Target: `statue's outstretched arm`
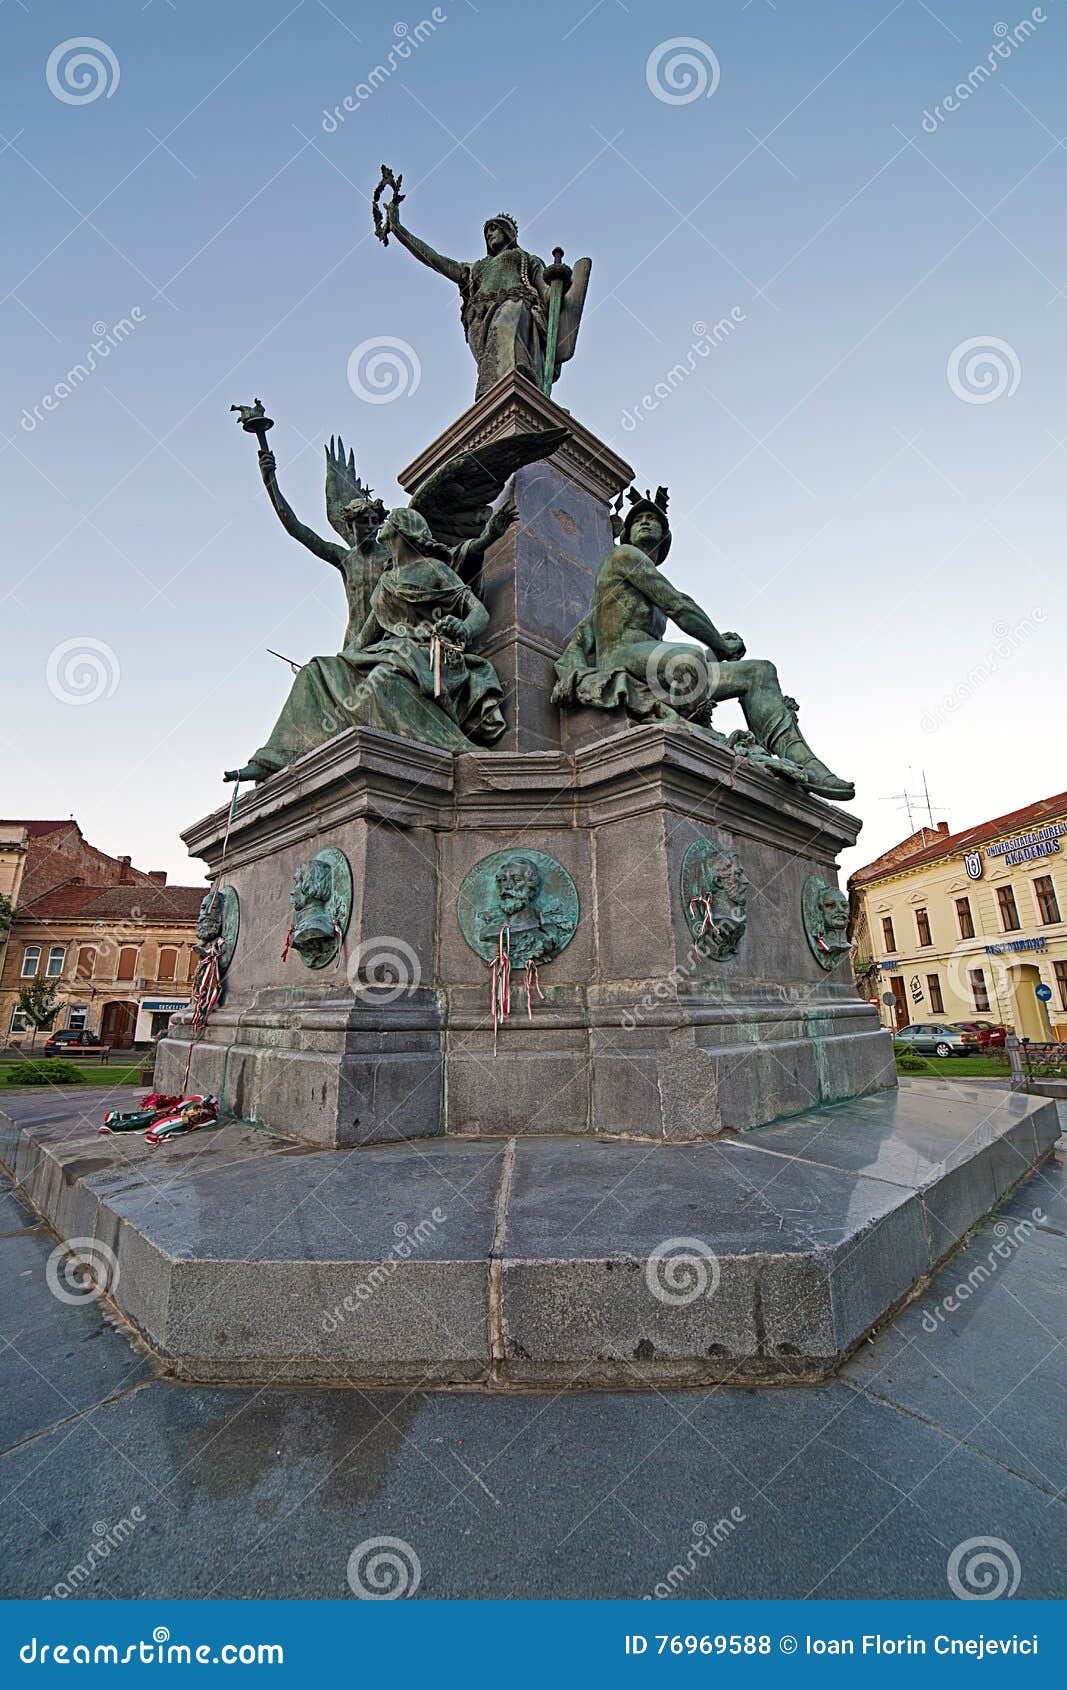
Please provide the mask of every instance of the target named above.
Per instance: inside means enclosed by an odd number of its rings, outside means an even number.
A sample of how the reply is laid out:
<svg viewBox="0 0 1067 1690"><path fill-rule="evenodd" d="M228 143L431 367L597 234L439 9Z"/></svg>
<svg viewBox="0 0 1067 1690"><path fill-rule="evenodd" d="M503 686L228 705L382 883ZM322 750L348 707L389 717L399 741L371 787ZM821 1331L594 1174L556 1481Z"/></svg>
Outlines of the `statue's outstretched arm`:
<svg viewBox="0 0 1067 1690"><path fill-rule="evenodd" d="M686 633L703 644L719 657L725 657L727 653L720 632L694 599L672 585L652 562L639 553L632 559L626 559L623 572L632 583Z"/></svg>
<svg viewBox="0 0 1067 1690"><path fill-rule="evenodd" d="M459 286L463 284L469 266L439 253L403 226L394 207L390 206L387 221L388 229L412 255Z"/></svg>
<svg viewBox="0 0 1067 1690"><path fill-rule="evenodd" d="M263 450L257 455L262 478L273 508L288 533L320 558L340 569L346 556L345 548L339 544L322 538L298 519L281 491L277 480L275 455L270 450Z"/></svg>

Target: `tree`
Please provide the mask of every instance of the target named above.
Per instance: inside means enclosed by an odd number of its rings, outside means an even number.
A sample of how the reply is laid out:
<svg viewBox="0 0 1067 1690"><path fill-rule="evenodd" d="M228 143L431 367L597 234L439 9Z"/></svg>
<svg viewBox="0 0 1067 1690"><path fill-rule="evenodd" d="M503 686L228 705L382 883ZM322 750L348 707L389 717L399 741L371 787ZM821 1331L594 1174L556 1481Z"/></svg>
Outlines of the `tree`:
<svg viewBox="0 0 1067 1690"><path fill-rule="evenodd" d="M18 1010L32 1028L31 1053L34 1049L36 1037L39 1031L51 1028L59 1009L59 1001L45 979L34 979L19 990L17 1001Z"/></svg>
<svg viewBox="0 0 1067 1690"><path fill-rule="evenodd" d="M10 898L0 893L0 939L7 935L10 929L16 913Z"/></svg>

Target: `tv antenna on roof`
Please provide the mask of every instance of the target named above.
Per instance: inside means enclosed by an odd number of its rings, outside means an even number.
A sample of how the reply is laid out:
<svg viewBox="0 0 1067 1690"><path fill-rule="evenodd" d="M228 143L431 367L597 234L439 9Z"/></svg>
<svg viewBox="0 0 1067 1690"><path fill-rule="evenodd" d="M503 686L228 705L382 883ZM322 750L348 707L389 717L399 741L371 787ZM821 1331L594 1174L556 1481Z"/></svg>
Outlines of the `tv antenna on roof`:
<svg viewBox="0 0 1067 1690"><path fill-rule="evenodd" d="M910 832L914 833L917 829L915 818L916 811L920 814L925 810L927 818L926 826L933 832L935 825L932 801L929 792L925 770L920 770L922 788L921 794L906 790L898 794L889 795L882 801L892 801L905 810L907 814ZM909 784L913 766L909 766Z"/></svg>

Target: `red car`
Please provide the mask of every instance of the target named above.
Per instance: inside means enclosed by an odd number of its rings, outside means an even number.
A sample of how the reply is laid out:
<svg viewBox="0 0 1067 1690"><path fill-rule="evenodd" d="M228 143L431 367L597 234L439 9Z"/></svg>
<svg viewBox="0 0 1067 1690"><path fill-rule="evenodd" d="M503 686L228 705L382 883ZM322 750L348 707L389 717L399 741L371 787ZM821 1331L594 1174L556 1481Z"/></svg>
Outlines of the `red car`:
<svg viewBox="0 0 1067 1690"><path fill-rule="evenodd" d="M980 1045L984 1049L1004 1047L1006 1041L1007 1031L1006 1027L985 1021L970 1021L957 1024L963 1029L977 1034Z"/></svg>

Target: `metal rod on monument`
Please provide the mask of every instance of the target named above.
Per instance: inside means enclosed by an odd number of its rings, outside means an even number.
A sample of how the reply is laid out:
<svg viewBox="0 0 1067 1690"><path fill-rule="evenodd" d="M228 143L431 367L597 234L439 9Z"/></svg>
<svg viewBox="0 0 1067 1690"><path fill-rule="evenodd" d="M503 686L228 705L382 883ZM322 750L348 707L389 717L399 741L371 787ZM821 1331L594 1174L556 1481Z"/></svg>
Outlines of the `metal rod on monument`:
<svg viewBox="0 0 1067 1690"><path fill-rule="evenodd" d="M569 285L572 275L570 267L563 264L563 249L557 246L553 251L553 263L544 270L544 278L550 285L550 293L544 361L543 392L550 397L555 377L560 315L563 294Z"/></svg>
<svg viewBox="0 0 1067 1690"><path fill-rule="evenodd" d="M231 406L231 411L239 413L240 426L247 432L255 434L258 438L260 450L266 450L266 432L274 426L274 421L266 415L261 400L257 397L252 406L235 404Z"/></svg>
<svg viewBox="0 0 1067 1690"><path fill-rule="evenodd" d="M266 648L269 655L273 655L278 658L289 666L294 676L300 673L302 665L280 653L276 652L271 648Z"/></svg>

